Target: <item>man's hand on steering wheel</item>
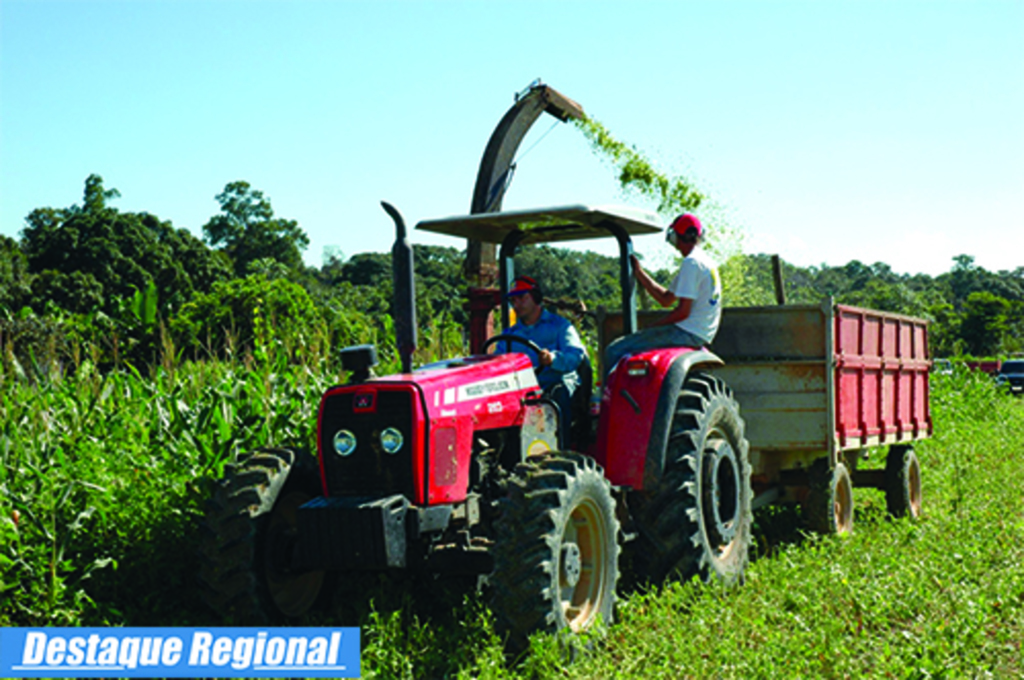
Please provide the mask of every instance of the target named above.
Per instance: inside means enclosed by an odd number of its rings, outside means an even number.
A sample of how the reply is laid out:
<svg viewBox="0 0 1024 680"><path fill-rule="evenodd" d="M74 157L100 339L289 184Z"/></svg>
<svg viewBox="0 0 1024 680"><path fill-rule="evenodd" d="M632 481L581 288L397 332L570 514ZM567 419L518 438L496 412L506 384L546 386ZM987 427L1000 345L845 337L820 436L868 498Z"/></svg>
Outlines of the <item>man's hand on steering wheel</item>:
<svg viewBox="0 0 1024 680"><path fill-rule="evenodd" d="M486 353L489 347L497 342L506 341L516 342L524 345L534 352L538 358L539 365L534 369L539 372L543 367L550 366L554 357L553 353L549 350L541 348L538 344L531 340L512 334L498 334L486 340L483 346L483 352Z"/></svg>

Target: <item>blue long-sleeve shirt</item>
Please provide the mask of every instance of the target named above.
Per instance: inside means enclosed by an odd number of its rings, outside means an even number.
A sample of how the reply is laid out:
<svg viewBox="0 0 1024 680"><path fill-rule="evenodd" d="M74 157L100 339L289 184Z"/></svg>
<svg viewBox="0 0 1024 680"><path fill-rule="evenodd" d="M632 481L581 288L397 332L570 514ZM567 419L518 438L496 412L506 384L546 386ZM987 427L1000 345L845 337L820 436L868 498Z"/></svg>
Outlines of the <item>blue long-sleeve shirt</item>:
<svg viewBox="0 0 1024 680"><path fill-rule="evenodd" d="M572 394L580 382L576 370L585 356L585 349L575 327L566 319L543 308L536 324L527 325L519 321L508 329L507 333L531 340L544 349L550 350L553 354L553 360L551 365L542 369L538 375L538 382L542 389L547 389L562 381ZM534 352L522 344L511 343L510 351L528 354L535 368L539 366L539 359ZM505 352L505 343L499 343L499 351Z"/></svg>

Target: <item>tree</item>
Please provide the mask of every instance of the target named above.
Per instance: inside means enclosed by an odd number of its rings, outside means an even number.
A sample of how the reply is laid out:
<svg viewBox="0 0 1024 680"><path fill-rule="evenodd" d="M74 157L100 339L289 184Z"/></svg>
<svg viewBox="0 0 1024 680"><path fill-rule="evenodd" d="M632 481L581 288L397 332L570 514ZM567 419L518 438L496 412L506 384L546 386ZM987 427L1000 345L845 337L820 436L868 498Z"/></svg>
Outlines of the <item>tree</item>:
<svg viewBox="0 0 1024 680"><path fill-rule="evenodd" d="M876 279L868 280L862 289L849 293L842 298L842 302L856 306L914 316L922 316L926 311L926 307L917 295L901 282L891 283Z"/></svg>
<svg viewBox="0 0 1024 680"><path fill-rule="evenodd" d="M450 319L457 323L465 323L467 317L463 304L466 287L461 271L464 253L454 248L434 246L418 245L414 248L414 267L416 279L417 318L429 326L444 318ZM390 253L358 253L342 264L332 261L321 270L321 280L332 288L334 296L368 315L392 314L392 266Z"/></svg>
<svg viewBox="0 0 1024 680"><path fill-rule="evenodd" d="M970 294L984 290L984 284L982 280L983 270L975 265L973 256L960 255L953 258L955 265L951 271L946 277L952 290L953 298L952 302L957 309L961 309Z"/></svg>
<svg viewBox="0 0 1024 680"><path fill-rule="evenodd" d="M943 301L932 305L929 309L927 315L932 321L929 327L929 349L932 357L949 357L964 354L964 343L960 336L960 331L962 320L962 315L958 314L950 303Z"/></svg>
<svg viewBox="0 0 1024 680"><path fill-rule="evenodd" d="M296 221L279 218L275 218L270 202L261 191L253 189L247 181L236 181L226 185L224 191L215 197L221 207L222 213L211 218L202 228L207 241L212 247L221 247L233 261L236 275L243 276L247 274L251 262L268 258L275 260L294 270L302 270L301 252L309 245L308 236L300 229Z"/></svg>
<svg viewBox="0 0 1024 680"><path fill-rule="evenodd" d="M100 310L112 317L118 316L123 301L155 284L158 290L162 314L166 317L187 301L196 289L203 291L229 274L226 264L185 229L179 229L149 213L122 213L106 203L119 195L116 189L105 190L102 177L94 174L86 178L83 205L60 209L42 208L34 210L26 219L26 226L22 233L22 247L32 272L38 276L32 294L32 306L41 313L49 300L70 311L83 313Z"/></svg>
<svg viewBox="0 0 1024 680"><path fill-rule="evenodd" d="M166 248L175 270L174 280L182 281L182 285L174 287L175 295L171 295L170 284L166 278L158 276L156 282L161 293L165 312L175 311L191 298L194 292L208 292L216 282L223 281L231 278L232 264L229 258L223 253L211 250L203 241L184 228L175 229L170 222L160 220L151 214L143 213L140 217L148 231L152 234L158 244ZM184 280L176 274L179 272L184 275Z"/></svg>
<svg viewBox="0 0 1024 680"><path fill-rule="evenodd" d="M108 190L104 189L102 177L93 173L85 180L84 203L83 211L93 213L99 212L106 208L106 204L107 200L120 197L119 191L115 188Z"/></svg>
<svg viewBox="0 0 1024 680"><path fill-rule="evenodd" d="M377 253L369 252L355 255L342 265L341 274L339 281L346 281L356 286L370 286L381 288L390 284L391 278L391 256L387 253Z"/></svg>
<svg viewBox="0 0 1024 680"><path fill-rule="evenodd" d="M116 308L116 299L131 295L132 291L147 286L152 278L141 263L152 263L146 247L137 241L146 240L145 230L135 215L121 213L106 205L106 200L117 195L116 190L105 191L102 178L95 174L88 177L85 184L84 207L75 206L58 210L50 208L37 209L28 216L23 241L32 271L41 274L39 290L34 291L36 312L40 312L46 300L54 300L59 305L67 303L76 312L90 311L81 307L96 302L110 315ZM75 289L84 285L88 295Z"/></svg>
<svg viewBox="0 0 1024 680"><path fill-rule="evenodd" d="M28 269L28 261L15 240L0 234L0 309L5 308L12 312L18 311L27 303L30 293L31 279Z"/></svg>
<svg viewBox="0 0 1024 680"><path fill-rule="evenodd" d="M195 355L202 356L202 348L215 355L251 353L255 356L269 355L277 349L283 350L290 358L306 352L309 358L316 358L326 348L327 330L322 314L305 290L299 284L283 279L269 279L255 273L247 278L216 283L210 293L197 295L184 306L171 322L171 331L177 346L189 348Z"/></svg>
<svg viewBox="0 0 1024 680"><path fill-rule="evenodd" d="M967 351L976 356L992 356L998 354L1002 349L1009 330L1008 317L1011 310L1011 304L1006 300L986 291L970 293L964 305L964 315L961 327L961 336L967 346Z"/></svg>
<svg viewBox="0 0 1024 680"><path fill-rule="evenodd" d="M103 308L105 302L104 287L91 272L77 270L66 272L54 269L48 269L39 273L35 278L30 299L33 310L38 314L46 314L53 307L75 314L87 314ZM115 312L110 308L108 315L113 316Z"/></svg>
<svg viewBox="0 0 1024 680"><path fill-rule="evenodd" d="M1004 349L1010 353L1019 353L1024 347L1024 301L1017 300L1010 303L1011 307L1008 316L1008 326L1009 324L1008 336L1004 342Z"/></svg>

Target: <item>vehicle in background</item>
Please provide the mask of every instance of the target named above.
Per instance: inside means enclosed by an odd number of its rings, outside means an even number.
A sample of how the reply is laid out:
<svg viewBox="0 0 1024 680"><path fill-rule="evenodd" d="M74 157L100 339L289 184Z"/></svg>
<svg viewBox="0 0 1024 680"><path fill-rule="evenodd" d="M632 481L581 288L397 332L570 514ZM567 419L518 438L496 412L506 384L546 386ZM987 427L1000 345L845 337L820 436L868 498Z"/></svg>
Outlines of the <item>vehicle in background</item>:
<svg viewBox="0 0 1024 680"><path fill-rule="evenodd" d="M1013 394L1019 394L1024 393L1024 359L1016 359L1012 360L1003 361L996 376L996 383L998 387L1005 388Z"/></svg>
<svg viewBox="0 0 1024 680"><path fill-rule="evenodd" d="M998 360L970 360L964 362L964 365L971 370L981 371L993 376L997 375L1000 370L1001 362Z"/></svg>
<svg viewBox="0 0 1024 680"><path fill-rule="evenodd" d="M938 375L952 375L953 371L953 365L950 359L933 359L932 373Z"/></svg>

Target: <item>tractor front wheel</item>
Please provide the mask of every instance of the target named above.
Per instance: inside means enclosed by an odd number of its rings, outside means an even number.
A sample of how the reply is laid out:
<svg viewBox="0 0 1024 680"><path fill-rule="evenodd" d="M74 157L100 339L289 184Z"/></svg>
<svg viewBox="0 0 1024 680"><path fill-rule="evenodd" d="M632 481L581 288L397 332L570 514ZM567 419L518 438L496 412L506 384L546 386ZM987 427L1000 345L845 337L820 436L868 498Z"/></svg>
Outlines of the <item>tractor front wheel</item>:
<svg viewBox="0 0 1024 680"><path fill-rule="evenodd" d="M738 406L728 386L712 374L698 373L688 377L678 395L661 478L630 495L639 535L631 550L633 571L637 580L658 583L671 576L688 579L695 575L703 579L717 578L727 584L742 579L749 558L752 524L749 448Z"/></svg>
<svg viewBox="0 0 1024 680"><path fill-rule="evenodd" d="M219 483L216 492L210 500L203 525L205 535L201 545L202 564L200 578L205 586L207 603L226 620L247 624L260 624L299 617L311 608L321 593L325 575L323 571L294 571L289 564L297 533L297 510L301 505L319 494L320 488L314 460L307 452L284 449L262 449L237 461Z"/></svg>
<svg viewBox="0 0 1024 680"><path fill-rule="evenodd" d="M509 647L517 651L525 648L529 635L535 631L556 632L566 630L575 633L591 629L600 622L608 625L612 620L618 574L619 527L610 485L597 463L589 457L567 453L547 453L529 459L517 466L506 497L502 499L500 520L497 526L491 603L501 633L507 636Z"/></svg>

